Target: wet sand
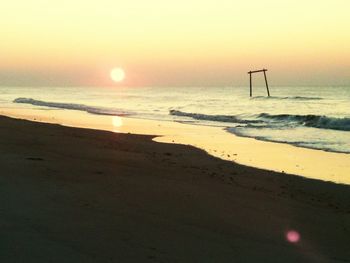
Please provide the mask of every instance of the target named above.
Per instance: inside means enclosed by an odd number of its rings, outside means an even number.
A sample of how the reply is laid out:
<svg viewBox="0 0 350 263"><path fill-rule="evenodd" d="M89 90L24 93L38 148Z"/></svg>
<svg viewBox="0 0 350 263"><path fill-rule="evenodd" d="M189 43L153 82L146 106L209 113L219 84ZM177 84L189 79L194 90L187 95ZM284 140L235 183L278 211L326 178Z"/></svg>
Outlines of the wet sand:
<svg viewBox="0 0 350 263"><path fill-rule="evenodd" d="M190 146L152 142L153 136L123 134L87 129L73 128L0 117L0 158L1 172L0 181L1 209L0 262L350 262L350 187L279 173L252 168L210 156L203 151ZM286 240L286 232L296 230L301 238L296 244Z"/></svg>
<svg viewBox="0 0 350 263"><path fill-rule="evenodd" d="M309 178L317 179L350 185L350 154L326 152L320 150L308 149L286 144L261 141L249 138L238 137L225 131L222 127L203 126L180 123L172 121L161 121L111 116L95 115L84 112L69 110L54 110L26 109L0 108L0 115L48 123L61 124L65 126L95 129L102 130L111 131L119 133L129 133L143 135L157 135L153 140L161 142L190 145L202 149L211 155L222 159L236 162L245 165L278 172L283 172L298 175Z"/></svg>

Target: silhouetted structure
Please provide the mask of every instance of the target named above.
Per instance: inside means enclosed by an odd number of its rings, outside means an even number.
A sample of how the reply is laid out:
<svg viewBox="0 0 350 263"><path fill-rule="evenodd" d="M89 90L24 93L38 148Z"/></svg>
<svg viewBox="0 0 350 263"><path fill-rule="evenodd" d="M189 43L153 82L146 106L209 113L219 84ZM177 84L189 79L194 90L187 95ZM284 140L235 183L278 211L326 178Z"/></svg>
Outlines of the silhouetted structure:
<svg viewBox="0 0 350 263"><path fill-rule="evenodd" d="M263 70L249 71L248 73L250 76L250 97L252 97L252 74L255 73L263 72L264 74L265 81L266 85L267 91L268 96L270 96L270 94L268 84L266 74L267 69L261 69Z"/></svg>

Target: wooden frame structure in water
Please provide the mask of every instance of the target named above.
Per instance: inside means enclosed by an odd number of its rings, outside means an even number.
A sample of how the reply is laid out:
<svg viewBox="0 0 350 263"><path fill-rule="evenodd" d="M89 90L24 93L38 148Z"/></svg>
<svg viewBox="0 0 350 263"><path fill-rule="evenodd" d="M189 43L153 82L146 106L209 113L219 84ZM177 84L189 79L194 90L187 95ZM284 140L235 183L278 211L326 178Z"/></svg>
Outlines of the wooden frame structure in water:
<svg viewBox="0 0 350 263"><path fill-rule="evenodd" d="M261 70L249 71L248 73L250 76L250 97L252 97L252 74L255 73L263 72L265 80L267 92L268 96L270 97L270 95L267 79L266 73L267 69L263 69Z"/></svg>

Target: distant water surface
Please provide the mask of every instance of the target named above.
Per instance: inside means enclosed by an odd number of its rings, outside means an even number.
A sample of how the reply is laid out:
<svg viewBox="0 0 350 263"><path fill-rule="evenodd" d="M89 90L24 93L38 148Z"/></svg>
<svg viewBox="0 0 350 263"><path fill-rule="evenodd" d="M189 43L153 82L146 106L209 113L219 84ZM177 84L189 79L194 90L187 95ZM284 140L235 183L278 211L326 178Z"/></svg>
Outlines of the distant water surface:
<svg viewBox="0 0 350 263"><path fill-rule="evenodd" d="M97 115L124 115L139 118L185 122L197 125L210 125L223 127L229 132L241 136L250 137L262 140L282 142L304 147L336 152L350 153L350 87L271 87L272 97L266 97L264 88L255 87L256 96L250 99L247 87L195 87L177 88L173 87L165 88L147 88L59 87L55 88L35 87L1 87L0 92L0 107L27 108L39 108L45 111L60 109L64 109L85 111Z"/></svg>

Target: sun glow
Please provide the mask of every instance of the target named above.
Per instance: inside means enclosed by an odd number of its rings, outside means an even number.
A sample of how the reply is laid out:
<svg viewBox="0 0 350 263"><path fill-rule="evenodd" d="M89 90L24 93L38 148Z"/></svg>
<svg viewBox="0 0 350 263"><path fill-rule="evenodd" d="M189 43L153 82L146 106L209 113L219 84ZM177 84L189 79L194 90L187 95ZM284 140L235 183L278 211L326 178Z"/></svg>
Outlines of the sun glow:
<svg viewBox="0 0 350 263"><path fill-rule="evenodd" d="M110 73L110 75L111 79L115 82L122 82L125 78L125 71L121 68L113 68Z"/></svg>
<svg viewBox="0 0 350 263"><path fill-rule="evenodd" d="M123 125L123 121L121 117L117 116L113 116L112 118L112 122L113 130L114 132L119 133L121 132L120 129Z"/></svg>
<svg viewBox="0 0 350 263"><path fill-rule="evenodd" d="M221 85L246 85L246 75L241 73L251 68L267 67L271 69L271 81L285 85L345 85L349 83L350 51L349 16L350 0L313 0L303 1L257 0L243 1L221 0L216 1L204 0L187 0L169 1L153 0L149 1L81 0L69 1L19 0L1 1L0 7L1 27L1 37L7 41L1 41L0 77L3 85L67 85L92 85L99 86L124 83L125 86L156 85L160 86L173 84L177 86L202 85L216 86ZM123 66L127 67L126 78L123 69L116 69Z"/></svg>

